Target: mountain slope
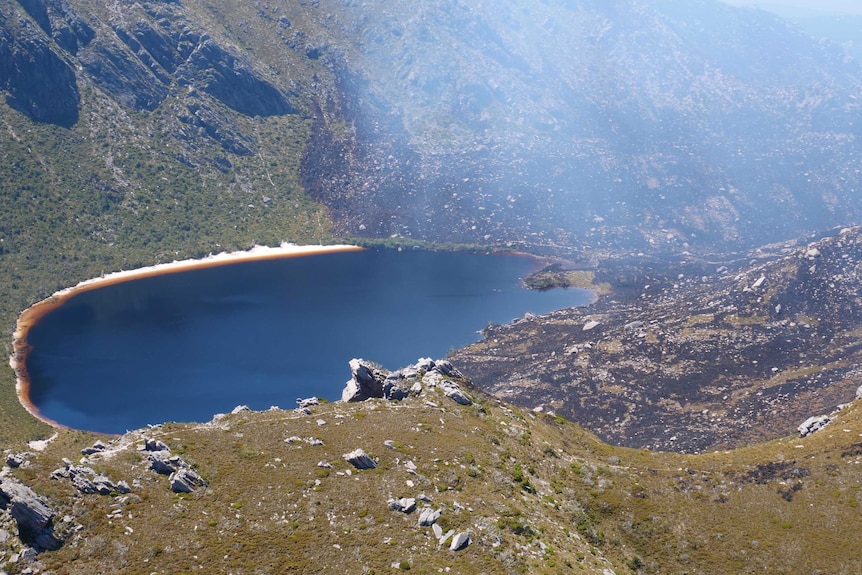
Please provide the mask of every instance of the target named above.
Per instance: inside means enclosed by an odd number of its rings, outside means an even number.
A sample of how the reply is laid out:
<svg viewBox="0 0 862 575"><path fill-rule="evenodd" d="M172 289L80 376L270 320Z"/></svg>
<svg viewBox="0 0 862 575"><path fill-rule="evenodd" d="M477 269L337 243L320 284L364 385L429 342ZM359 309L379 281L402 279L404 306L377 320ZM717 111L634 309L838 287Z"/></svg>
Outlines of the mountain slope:
<svg viewBox="0 0 862 575"><path fill-rule="evenodd" d="M84 573L185 573L198 571L244 573L381 573L390 571L480 573L798 573L802 572L855 573L861 565L852 534L862 528L859 512L860 406L854 405L821 432L804 439L790 438L739 451L693 456L609 447L563 418L525 412L468 389L476 403L463 407L424 384L422 395L401 401L312 406L310 416L296 411L236 412L203 424L170 424L128 433L80 460L80 449L92 446L95 436L65 431L43 452L23 456L25 463L0 478L0 493L11 476L31 486L53 512L53 535L65 540L61 548L27 557L8 509L0 509L0 563L7 572ZM188 465L208 483L187 493L172 493L170 479L150 468L169 448L172 466ZM468 533L470 544L456 553L439 544L432 527L418 525L424 509L442 512L436 521L443 532ZM96 479L85 467L113 482L127 481L130 493L83 493L76 488ZM377 461L376 469L357 470L341 457L361 447ZM407 513L393 509L389 502L416 497L417 510Z"/></svg>
<svg viewBox="0 0 862 575"><path fill-rule="evenodd" d="M205 215L185 213L194 224L213 218L229 231L231 218L267 218L247 209L297 203L298 185L329 208L338 235L384 237L395 234L435 241L514 242L591 250L613 248L724 250L747 247L858 219L857 175L849 160L859 152L854 120L859 110L860 70L836 45L818 43L769 13L704 0L683 3L663 0L624 3L556 1L537 4L465 2L313 2L259 6L206 2L115 4L34 0L18 3L5 0L0 7L7 65L0 73L9 106L3 114L12 129L26 117L44 125L56 147L27 144L60 179L76 179L73 167L62 162L61 150L103 177L83 188L109 188L114 209L98 220L116 219L119 228L159 226L135 221L132 197L156 195L156 185L214 208ZM287 208L268 224L288 227L281 239L303 238ZM108 139L108 147L81 147L81 138ZM297 220L305 222L310 210L301 200ZM246 233L239 243L271 236ZM14 137L6 130L4 144L14 149Z"/></svg>
<svg viewBox="0 0 862 575"><path fill-rule="evenodd" d="M747 445L792 433L809 416L827 414L853 399L859 386L860 344L859 262L862 258L862 230L853 227L801 247L794 242L759 249L743 262L714 265L695 260L673 263L644 260L632 262L639 275L626 280L628 290L590 307L558 311L547 316L527 318L506 326L492 326L484 331L484 340L454 353L452 360L480 386L494 394L529 407L543 406L572 418L610 442L634 447L695 452ZM619 286L626 269L618 264L605 267L601 272Z"/></svg>

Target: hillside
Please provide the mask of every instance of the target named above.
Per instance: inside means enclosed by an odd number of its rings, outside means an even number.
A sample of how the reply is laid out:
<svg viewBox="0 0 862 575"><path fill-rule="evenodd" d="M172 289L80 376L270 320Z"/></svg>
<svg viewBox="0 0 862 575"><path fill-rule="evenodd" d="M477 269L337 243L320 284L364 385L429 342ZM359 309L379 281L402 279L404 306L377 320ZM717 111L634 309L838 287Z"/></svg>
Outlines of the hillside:
<svg viewBox="0 0 862 575"><path fill-rule="evenodd" d="M693 456L609 447L561 417L523 412L467 387L474 403L464 406L444 396L425 374L420 395L397 402L379 400L311 406L308 412L272 410L257 413L240 410L202 424L168 424L134 432L100 446L94 435L65 431L43 451L24 455L0 480L0 493L11 493L11 476L31 486L48 508L34 540L64 540L60 549L35 555L19 544L10 512L0 512L0 567L10 573L292 573L346 572L569 573L855 573L862 567L852 534L859 531L861 406L854 404L823 430L804 439L790 438L736 451ZM153 470L155 459L176 469L187 466L207 484L174 494L169 478ZM458 552L438 543L433 525L419 526L419 517L438 512L439 533L468 534L469 544ZM359 448L374 458L377 468L359 470L341 457ZM86 494L88 483L106 492Z"/></svg>
<svg viewBox="0 0 862 575"><path fill-rule="evenodd" d="M453 353L452 361L486 391L531 408L538 407L560 413L599 434L605 441L630 447L696 452L742 446L790 434L809 416L826 414L853 399L860 384L860 348L859 263L862 258L862 228L845 229L808 244L792 242L757 249L742 261L715 263L690 258L675 262L657 262L646 258L606 264L598 273L618 286L617 293L603 298L596 305L522 319L505 326L488 326L482 341Z"/></svg>
<svg viewBox="0 0 862 575"><path fill-rule="evenodd" d="M387 237L393 234L436 242L515 243L536 249L706 251L748 248L859 219L858 176L849 160L859 154L854 120L859 111L860 69L839 46L812 39L770 13L707 1L643 0L623 5L603 2L423 2L336 2L332 0L265 5L191 1L107 5L86 0L0 2L3 55L0 84L6 95L2 141L6 198L21 198L6 212L5 253L16 255L37 244L57 258L37 217L53 217L51 231L69 235L67 251L110 251L109 245L124 245L129 264L178 251L188 254L255 242L326 237L331 219L337 236ZM18 237L33 237L23 246L11 242Z"/></svg>
<svg viewBox="0 0 862 575"><path fill-rule="evenodd" d="M431 383L401 402L338 403L256 413L240 410L205 423L170 423L112 438L47 427L19 407L11 369L0 367L0 446L7 464L0 473L0 573L281 573L410 571L468 573L860 573L862 568L853 534L860 532L862 407L856 402L835 413L826 428L800 440L796 425L852 400L858 384L859 280L862 234L857 227L799 244L785 241L861 221L858 122L862 81L859 65L834 43L814 39L772 14L711 1L503 0L304 0L295 2L0 0L0 317L9 335L20 310L61 288L108 272L282 241L326 243L349 238L513 248L568 258L580 275L612 290L594 306L487 328L484 341L452 355L472 404L457 404ZM440 510L439 528L469 535L469 545L453 552L417 519L425 509ZM376 459L375 469L355 470L342 456L360 447ZM189 482L177 494L153 457ZM407 514L395 509L402 498L415 498L419 508Z"/></svg>
<svg viewBox="0 0 862 575"><path fill-rule="evenodd" d="M514 2L393 2L313 1L262 5L200 1L107 4L85 0L0 0L0 161L0 315L9 330L20 310L57 290L102 273L280 241L323 243L352 237L387 238L506 247L592 259L618 253L728 253L859 220L856 123L859 105L860 69L837 45L813 40L773 14L704 0L682 4L665 0L618 3L555 0L527 6ZM16 431L4 411L14 404L8 370L0 390L0 420Z"/></svg>

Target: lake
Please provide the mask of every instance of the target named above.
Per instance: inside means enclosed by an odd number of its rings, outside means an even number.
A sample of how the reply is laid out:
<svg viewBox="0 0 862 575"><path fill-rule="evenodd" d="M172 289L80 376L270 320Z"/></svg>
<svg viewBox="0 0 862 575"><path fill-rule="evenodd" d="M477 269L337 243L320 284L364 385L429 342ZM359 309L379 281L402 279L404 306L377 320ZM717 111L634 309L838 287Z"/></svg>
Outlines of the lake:
<svg viewBox="0 0 862 575"><path fill-rule="evenodd" d="M479 340L478 331L492 323L506 323L529 312L538 314L591 302L592 293L577 289L534 291L523 288L519 279L537 269L537 260L523 256L420 251L364 250L239 263L151 276L77 293L32 325L26 338L32 348L25 361L30 381L30 399L43 417L73 428L115 433L165 421L205 421L242 403L256 410L272 406L295 407L295 398L315 395L336 400L350 375L348 360L360 356L393 370L413 363L421 357L443 358L451 349Z"/></svg>

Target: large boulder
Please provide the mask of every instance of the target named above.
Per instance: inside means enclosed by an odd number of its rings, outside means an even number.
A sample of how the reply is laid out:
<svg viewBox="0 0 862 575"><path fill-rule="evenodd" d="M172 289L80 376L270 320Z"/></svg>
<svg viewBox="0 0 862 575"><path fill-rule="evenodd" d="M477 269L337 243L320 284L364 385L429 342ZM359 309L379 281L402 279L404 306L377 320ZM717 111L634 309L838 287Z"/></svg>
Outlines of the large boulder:
<svg viewBox="0 0 862 575"><path fill-rule="evenodd" d="M176 493L190 493L199 487L205 487L209 485L197 472L189 468L181 468L170 476L171 490Z"/></svg>
<svg viewBox="0 0 862 575"><path fill-rule="evenodd" d="M453 536L450 546L450 551L457 551L467 547L470 543L470 538L468 534L463 532L459 532Z"/></svg>
<svg viewBox="0 0 862 575"><path fill-rule="evenodd" d="M813 416L804 421L803 423L798 426L800 437L805 437L820 430L828 424L832 419L827 415L821 415L819 416Z"/></svg>
<svg viewBox="0 0 862 575"><path fill-rule="evenodd" d="M372 469L377 467L377 462L369 456L360 448L343 455L343 459L359 470Z"/></svg>
<svg viewBox="0 0 862 575"><path fill-rule="evenodd" d="M16 522L21 540L39 550L57 550L63 542L54 535L53 520L56 513L48 504L27 486L12 478L7 477L0 479L0 509L9 509L11 515Z"/></svg>
<svg viewBox="0 0 862 575"><path fill-rule="evenodd" d="M374 366L371 363L361 359L353 358L349 363L352 375L351 379L346 384L345 388L342 393L342 401L349 402L363 401L372 398L382 398L384 383L388 374Z"/></svg>

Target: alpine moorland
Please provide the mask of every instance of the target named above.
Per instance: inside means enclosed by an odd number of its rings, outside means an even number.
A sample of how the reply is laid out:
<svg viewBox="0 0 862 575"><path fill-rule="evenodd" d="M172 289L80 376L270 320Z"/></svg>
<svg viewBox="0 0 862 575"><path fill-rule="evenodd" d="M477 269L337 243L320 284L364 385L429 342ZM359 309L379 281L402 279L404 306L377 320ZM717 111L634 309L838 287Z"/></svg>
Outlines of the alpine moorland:
<svg viewBox="0 0 862 575"><path fill-rule="evenodd" d="M859 573L861 422L858 401L858 266L862 212L859 127L862 69L846 41L763 10L707 0L428 0L165 1L0 0L0 318L6 327L8 356L18 313L57 290L106 273L263 245L334 243L523 251L548 258L548 272L535 285L576 284L602 293L594 306L486 328L483 340L440 361L397 372L401 399L327 403L259 412L239 408L206 422L169 423L115 437L52 428L29 415L17 401L13 369L0 368L0 444L7 465L0 474L0 573L377 573L406 570L424 573Z"/></svg>

